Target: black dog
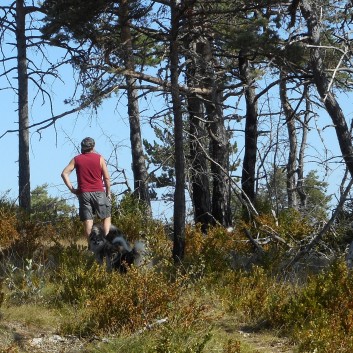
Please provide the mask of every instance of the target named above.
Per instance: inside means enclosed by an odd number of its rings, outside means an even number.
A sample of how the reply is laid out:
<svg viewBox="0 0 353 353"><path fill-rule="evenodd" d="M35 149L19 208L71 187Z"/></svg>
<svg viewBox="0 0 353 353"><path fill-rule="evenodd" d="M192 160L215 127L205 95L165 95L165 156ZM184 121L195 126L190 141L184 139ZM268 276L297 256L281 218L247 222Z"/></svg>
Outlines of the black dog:
<svg viewBox="0 0 353 353"><path fill-rule="evenodd" d="M95 255L96 259L99 264L103 264L104 258L106 259L107 271L116 270L122 273L126 273L128 267L133 264L138 265L141 261L144 250L144 245L140 242L135 243L134 247L130 246L119 229L112 225L108 234L105 237L102 225L93 225L89 240L89 248Z"/></svg>

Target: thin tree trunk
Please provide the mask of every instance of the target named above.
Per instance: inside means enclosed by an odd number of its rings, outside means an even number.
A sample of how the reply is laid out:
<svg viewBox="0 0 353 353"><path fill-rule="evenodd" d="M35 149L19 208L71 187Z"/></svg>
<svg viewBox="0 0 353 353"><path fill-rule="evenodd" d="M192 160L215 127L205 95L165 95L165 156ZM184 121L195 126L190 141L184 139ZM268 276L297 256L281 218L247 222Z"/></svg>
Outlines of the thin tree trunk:
<svg viewBox="0 0 353 353"><path fill-rule="evenodd" d="M185 238L185 218L186 214L185 207L185 169L184 152L183 129L183 123L181 105L181 101L178 81L179 75L178 71L179 63L178 55L179 53L178 38L180 14L178 2L175 0L171 0L171 20L170 43L170 63L171 85L171 91L174 121L175 151L175 174L176 182L174 196L174 233L173 254L173 258L176 263L178 263L184 258Z"/></svg>
<svg viewBox="0 0 353 353"><path fill-rule="evenodd" d="M18 106L19 128L19 206L25 210L30 211L31 200L30 189L30 170L29 147L29 128L28 105L28 86L26 41L25 24L26 13L23 0L16 0L16 30L17 52L18 84Z"/></svg>
<svg viewBox="0 0 353 353"><path fill-rule="evenodd" d="M306 111L302 128L302 137L299 151L298 166L298 175L297 190L299 195L300 203L300 208L305 210L307 203L307 195L304 188L304 153L307 145L307 141L309 121L309 112L311 111L310 106L310 100L308 96L308 85L305 85L304 89L304 93L306 102Z"/></svg>
<svg viewBox="0 0 353 353"><path fill-rule="evenodd" d="M141 134L138 95L138 91L136 87L136 79L126 75L128 104L128 111L130 131L130 136L132 159L132 167L134 178L134 195L140 200L144 201L148 209L149 213L151 213L151 207L148 186L148 175L146 167ZM132 41L129 19L129 0L121 0L120 7L121 33L121 40L124 50L124 59L126 68L130 71L134 71L134 63Z"/></svg>
<svg viewBox="0 0 353 353"><path fill-rule="evenodd" d="M320 50L321 41L320 40L321 30L318 17L311 5L311 1L307 0L302 0L300 8L303 15L306 21L308 29L308 34L312 45L310 61L313 72L315 85L328 113L330 116L335 128L341 152L347 167L352 177L353 177L353 148L351 135L341 108L332 92L329 89L329 80L325 72L323 59Z"/></svg>
<svg viewBox="0 0 353 353"><path fill-rule="evenodd" d="M210 180L209 176L208 163L205 153L207 149L208 136L205 132L204 124L201 119L203 107L199 98L194 95L190 95L188 98L188 106L190 126L190 156L192 193L192 197L194 209L194 219L195 223L200 223L202 231L206 232L209 225L213 223L213 219L211 215L211 199L209 182Z"/></svg>
<svg viewBox="0 0 353 353"><path fill-rule="evenodd" d="M287 89L285 79L285 73L281 70L280 94L281 104L284 112L288 134L289 142L289 152L287 166L286 165L287 170L286 183L287 187L288 207L297 209L297 194L296 190L297 182L296 184L297 161L297 140L295 120L296 120L296 115L289 102L287 95Z"/></svg>
<svg viewBox="0 0 353 353"><path fill-rule="evenodd" d="M210 123L210 127L209 131L211 139L211 145L212 157L211 170L213 179L212 200L212 215L216 222L224 226L228 226L231 225L231 215L229 201L229 178L225 171L228 172L229 166L229 140L227 132L225 128L221 103L221 99L216 80L215 79L212 86L213 93L209 98L210 103L206 104L206 109Z"/></svg>
<svg viewBox="0 0 353 353"><path fill-rule="evenodd" d="M242 51L239 54L239 66L240 76L244 85L246 105L246 115L245 136L244 155L242 173L242 191L253 204L255 203L255 189L256 167L257 154L258 122L257 102L255 98L255 89L253 85L253 81L250 74L249 60Z"/></svg>

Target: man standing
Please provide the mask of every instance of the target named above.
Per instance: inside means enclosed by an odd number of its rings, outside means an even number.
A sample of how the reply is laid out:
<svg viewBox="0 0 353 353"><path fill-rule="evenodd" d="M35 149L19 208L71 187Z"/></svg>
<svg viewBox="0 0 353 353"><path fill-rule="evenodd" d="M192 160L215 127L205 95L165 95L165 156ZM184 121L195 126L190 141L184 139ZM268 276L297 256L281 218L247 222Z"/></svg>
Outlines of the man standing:
<svg viewBox="0 0 353 353"><path fill-rule="evenodd" d="M79 205L79 212L80 220L83 221L85 235L88 238L92 230L94 215L97 215L102 221L106 236L109 232L111 221L111 206L110 177L106 163L103 157L94 150L95 144L94 138L86 137L81 141L81 153L72 159L62 172L61 176L65 184L73 194L78 195ZM78 187L74 188L70 180L70 174L76 168L77 181Z"/></svg>

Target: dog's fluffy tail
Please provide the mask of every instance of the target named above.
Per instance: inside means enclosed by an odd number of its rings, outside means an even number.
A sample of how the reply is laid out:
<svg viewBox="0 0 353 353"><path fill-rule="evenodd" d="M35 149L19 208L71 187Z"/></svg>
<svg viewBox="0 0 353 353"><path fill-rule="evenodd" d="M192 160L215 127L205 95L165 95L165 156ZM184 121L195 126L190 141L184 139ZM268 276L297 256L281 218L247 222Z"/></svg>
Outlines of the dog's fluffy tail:
<svg viewBox="0 0 353 353"><path fill-rule="evenodd" d="M134 265L139 267L140 266L144 264L146 253L146 248L144 243L140 241L136 241L134 244L133 250L134 254Z"/></svg>
<svg viewBox="0 0 353 353"><path fill-rule="evenodd" d="M140 241L136 241L134 245L134 250L139 253L144 253L145 251L145 245L144 243Z"/></svg>

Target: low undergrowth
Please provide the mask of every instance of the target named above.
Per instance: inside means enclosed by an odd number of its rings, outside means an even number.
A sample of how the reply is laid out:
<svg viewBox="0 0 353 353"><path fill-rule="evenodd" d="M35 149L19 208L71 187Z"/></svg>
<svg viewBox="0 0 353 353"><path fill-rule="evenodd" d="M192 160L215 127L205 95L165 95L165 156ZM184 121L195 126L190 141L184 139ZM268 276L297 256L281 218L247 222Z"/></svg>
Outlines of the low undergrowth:
<svg viewBox="0 0 353 353"><path fill-rule="evenodd" d="M125 209L116 213L114 222L120 224L130 241L143 239L147 245L147 263L141 267L130 269L127 274L107 273L103 267L96 264L91 253L81 244L77 219L65 220L54 225L35 223L30 219L21 222L21 228L16 222L15 211L0 209L1 214L6 218L0 229L0 245L8 250L3 252L1 264L1 277L0 304L4 310L40 307L55 315L55 330L62 335L73 335L85 338L96 336L110 338L108 343L88 346L86 352L140 352L151 353L166 352L185 353L214 351L228 353L254 352L243 343L239 335L219 335L219 323L228 318L255 330L271 330L289 338L298 352L353 352L353 277L339 257L323 270L316 273L300 270L295 273L283 272L282 262L287 250L273 241L264 247L261 256L253 250L244 231L245 224L241 224L231 232L219 227L211 228L206 237L198 226L187 228L186 237L185 257L182 265L176 266L171 262L172 244L161 224L152 220L144 220L144 212L135 212L136 222L130 227L133 208L130 200ZM283 238L303 240L299 230L307 231L309 227L298 217L289 222L283 222L284 226L262 221L263 231L267 234L270 229ZM34 320L33 310L23 309L22 320L28 324ZM288 236L288 224L295 228L294 222L302 223ZM12 351L13 343L0 347L4 351ZM58 233L62 235L64 225L68 231L65 238L58 238ZM14 235L14 243L8 236L8 232ZM0 316L0 324L6 318Z"/></svg>

